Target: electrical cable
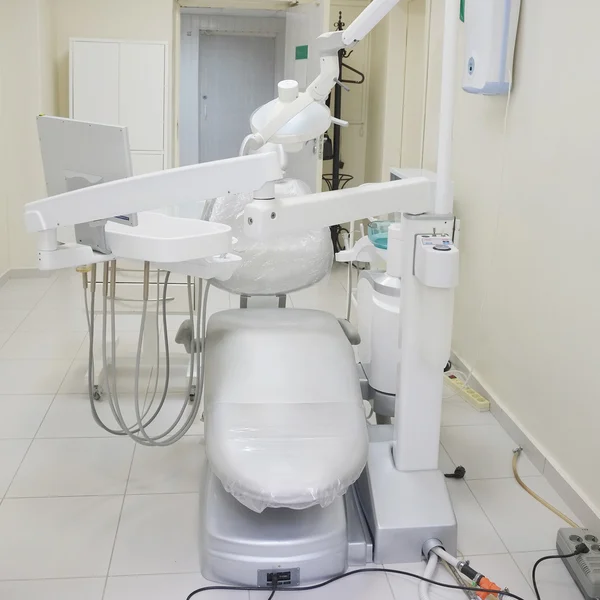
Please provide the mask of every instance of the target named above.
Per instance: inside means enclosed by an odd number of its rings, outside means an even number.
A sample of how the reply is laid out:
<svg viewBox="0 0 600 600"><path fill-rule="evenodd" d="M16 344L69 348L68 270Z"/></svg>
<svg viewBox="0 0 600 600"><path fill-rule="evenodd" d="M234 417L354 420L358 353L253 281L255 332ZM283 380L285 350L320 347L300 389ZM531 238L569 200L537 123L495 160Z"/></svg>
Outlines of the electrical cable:
<svg viewBox="0 0 600 600"><path fill-rule="evenodd" d="M575 552L569 554L563 555L551 555L543 557L536 561L533 567L532 572L532 581L537 600L541 600L536 578L538 566L543 562L554 559L565 559L572 558L581 554L589 552L589 550L585 544L579 544Z"/></svg>
<svg viewBox="0 0 600 600"><path fill-rule="evenodd" d="M513 451L512 469L514 477L519 485L536 500L567 523L570 527L579 528L580 526L558 509L536 493L523 481L518 472L518 461L523 450L521 446Z"/></svg>
<svg viewBox="0 0 600 600"><path fill-rule="evenodd" d="M453 578L459 586L462 586L465 582L456 568L445 561L441 561L443 565L446 570ZM473 592L469 590L463 590L464 593L469 600L478 600L477 595Z"/></svg>
<svg viewBox="0 0 600 600"><path fill-rule="evenodd" d="M297 592L315 590L326 586L337 581L360 573L377 572L401 575L429 583L429 584L448 589L476 592L485 592L506 598L512 598L515 600L525 600L521 597L508 591L500 591L491 589L448 584L430 579L424 577L410 572L388 568L362 568L356 570L347 572L320 583L309 586L297 587L278 587L277 590L283 592ZM195 596L203 592L220 590L227 591L264 591L269 588L253 586L222 586L216 585L199 588L191 592L185 599L190 600Z"/></svg>

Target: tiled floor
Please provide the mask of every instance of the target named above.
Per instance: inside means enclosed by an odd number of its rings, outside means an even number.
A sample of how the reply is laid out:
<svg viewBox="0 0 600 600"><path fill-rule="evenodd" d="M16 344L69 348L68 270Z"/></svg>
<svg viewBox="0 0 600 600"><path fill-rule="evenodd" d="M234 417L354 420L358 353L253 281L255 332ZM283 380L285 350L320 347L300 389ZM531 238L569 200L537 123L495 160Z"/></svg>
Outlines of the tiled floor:
<svg viewBox="0 0 600 600"><path fill-rule="evenodd" d="M203 425L199 421L178 445L159 449L136 446L127 439L111 437L93 423L86 395L87 332L79 281L74 274L64 273L50 278L11 280L0 289L0 594L1 600L183 600L191 590L206 584L199 573L198 510L203 454ZM460 463L468 469L466 481L447 481L459 524L459 550L479 570L526 600L535 598L530 585L530 569L537 558L553 551L556 531L563 523L522 491L510 476L513 442L490 413L477 413L456 396L444 402L441 465L447 473ZM344 599L417 600L417 583L399 575L357 574L318 591L290 594L290 600ZM290 295L290 306L323 308L343 317L346 299L346 270L339 269L317 287ZM542 600L580 600L580 594L562 564L546 563L538 570ZM524 457L519 468L529 485L565 511L570 512L536 468ZM136 316L118 315L120 352L134 348ZM210 300L210 312L237 306L238 298L216 289ZM227 600L262 600L266 593L214 592L203 597ZM432 588L431 599L464 599L461 592ZM164 422L178 411L179 397L169 398ZM184 374L185 359L175 347L176 372ZM422 574L423 564L389 566ZM106 401L97 406L104 419L111 419ZM175 330L182 318L176 316L169 320L169 329ZM453 583L441 568L435 577ZM125 398L130 417L134 406Z"/></svg>

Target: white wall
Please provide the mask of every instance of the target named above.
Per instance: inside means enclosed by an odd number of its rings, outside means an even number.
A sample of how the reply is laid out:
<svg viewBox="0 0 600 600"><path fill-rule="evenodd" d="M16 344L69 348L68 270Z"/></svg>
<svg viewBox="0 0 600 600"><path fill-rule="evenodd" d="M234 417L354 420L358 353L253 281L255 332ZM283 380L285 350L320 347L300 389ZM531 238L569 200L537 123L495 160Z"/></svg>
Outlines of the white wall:
<svg viewBox="0 0 600 600"><path fill-rule="evenodd" d="M54 38L53 25L50 10L52 0L21 0L17 2L0 2L0 252L0 273L9 268L31 267L35 265L35 245L33 237L25 232L23 222L23 204L44 196L45 188L36 130L36 115L43 112L52 114L55 110L55 91L52 59Z"/></svg>
<svg viewBox="0 0 600 600"><path fill-rule="evenodd" d="M600 221L600 113L598 109L600 82L598 75L600 4L586 0L571 0L567 11L563 1L523 2L515 69L515 83L509 107L506 98L489 98L470 95L458 90L454 133L456 212L462 220L461 243L461 283L457 293L453 349L467 364L475 367L475 375L513 419L529 434L547 458L600 516L600 480L598 473L600 406L597 373L600 362L600 254L597 248L597 225ZM435 169L443 4L443 0L434 0L425 143L425 167Z"/></svg>
<svg viewBox="0 0 600 600"><path fill-rule="evenodd" d="M392 10L389 16L385 18L369 36L371 41L368 90L368 132L366 157L365 180L369 182L389 181L389 167L400 166L402 131L406 127L403 107L405 102L405 71L407 67L406 54L406 38L408 31L409 11L414 12L414 1L405 7L406 3L401 3ZM409 125L414 122L415 112L410 112L407 122Z"/></svg>
<svg viewBox="0 0 600 600"><path fill-rule="evenodd" d="M23 204L45 196L45 186L37 136L35 116L41 113L68 116L69 96L68 57L69 37L85 37L172 40L173 0L20 0L0 2L0 275L8 268L34 267L36 262L34 237L26 233L23 226Z"/></svg>

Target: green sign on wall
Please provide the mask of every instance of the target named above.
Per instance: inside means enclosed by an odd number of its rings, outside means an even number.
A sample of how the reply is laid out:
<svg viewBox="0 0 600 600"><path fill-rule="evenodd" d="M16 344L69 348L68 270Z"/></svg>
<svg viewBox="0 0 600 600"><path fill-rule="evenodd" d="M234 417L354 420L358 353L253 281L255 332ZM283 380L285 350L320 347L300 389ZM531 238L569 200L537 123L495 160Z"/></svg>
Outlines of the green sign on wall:
<svg viewBox="0 0 600 600"><path fill-rule="evenodd" d="M303 60L308 59L308 45L303 45L301 46L296 46L295 57L296 60Z"/></svg>

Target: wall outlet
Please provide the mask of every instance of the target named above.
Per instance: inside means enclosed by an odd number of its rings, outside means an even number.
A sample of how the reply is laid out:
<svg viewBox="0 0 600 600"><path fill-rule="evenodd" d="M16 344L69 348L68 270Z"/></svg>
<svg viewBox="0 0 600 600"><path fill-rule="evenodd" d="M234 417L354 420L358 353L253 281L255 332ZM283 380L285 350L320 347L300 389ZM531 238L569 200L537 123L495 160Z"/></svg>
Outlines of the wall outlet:
<svg viewBox="0 0 600 600"><path fill-rule="evenodd" d="M490 404L488 400L467 385L459 378L451 374L447 374L445 377L445 383L456 395L461 397L478 411L483 412L490 410Z"/></svg>

